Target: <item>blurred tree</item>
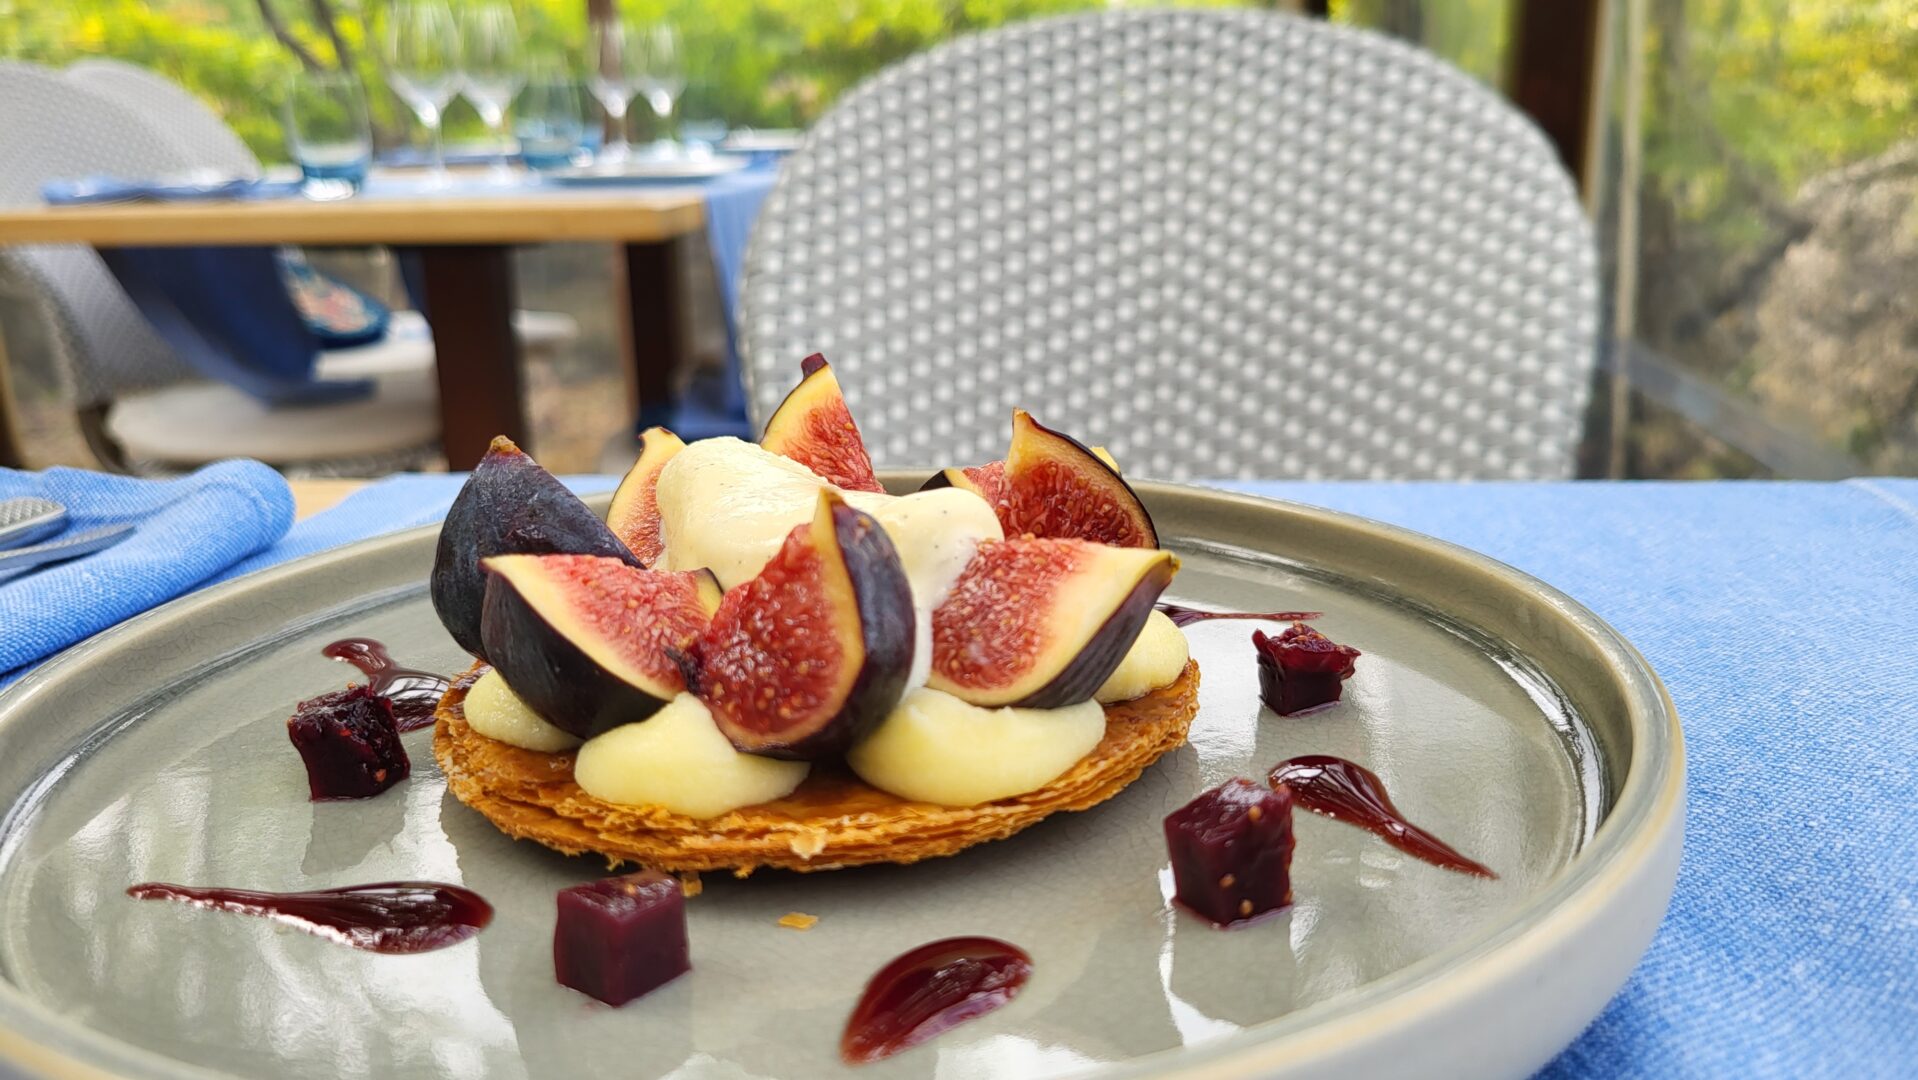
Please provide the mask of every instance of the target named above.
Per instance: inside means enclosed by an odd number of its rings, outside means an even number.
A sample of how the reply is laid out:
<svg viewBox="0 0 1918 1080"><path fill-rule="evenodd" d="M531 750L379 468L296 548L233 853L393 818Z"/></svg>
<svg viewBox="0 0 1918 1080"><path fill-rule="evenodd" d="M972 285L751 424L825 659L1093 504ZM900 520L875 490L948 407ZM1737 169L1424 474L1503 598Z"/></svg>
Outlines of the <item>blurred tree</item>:
<svg viewBox="0 0 1918 1080"><path fill-rule="evenodd" d="M1649 66L1640 204L1639 336L1654 349L1766 407L1779 422L1862 458L1875 471L1918 469L1918 372L1910 371L1918 337L1918 314L1886 280L1910 280L1918 231L1918 182L1908 161L1918 153L1918 0L1649 0ZM1651 431L1641 438L1640 470L1655 475L1711 471L1721 455Z"/></svg>

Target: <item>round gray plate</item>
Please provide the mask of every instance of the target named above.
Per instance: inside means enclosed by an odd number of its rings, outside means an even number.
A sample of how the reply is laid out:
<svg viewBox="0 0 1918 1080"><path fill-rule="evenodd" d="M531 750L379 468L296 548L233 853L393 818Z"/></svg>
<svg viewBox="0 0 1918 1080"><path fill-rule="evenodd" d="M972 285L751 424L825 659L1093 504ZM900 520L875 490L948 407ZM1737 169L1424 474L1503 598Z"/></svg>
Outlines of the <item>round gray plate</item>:
<svg viewBox="0 0 1918 1080"><path fill-rule="evenodd" d="M948 1080L1073 1072L1221 1074L1325 1069L1482 1075L1531 1069L1573 1037L1624 979L1664 911L1677 865L1682 765L1676 720L1656 680L1627 644L1569 599L1494 562L1401 530L1308 508L1167 486L1140 485L1168 543L1183 557L1177 600L1244 609L1320 609L1323 631L1366 652L1339 707L1286 719L1260 710L1247 622L1204 622L1187 631L1204 680L1192 741L1115 799L1089 812L1059 815L1017 837L926 864L734 880L715 874L688 907L695 971L642 1000L615 1011L555 984L550 963L555 890L602 873L600 865L509 840L445 793L424 731L408 736L413 779L362 804L311 804L283 723L295 701L343 685L352 671L319 655L321 644L347 634L383 638L404 662L452 672L467 662L436 622L425 594L434 530L385 537L252 576L169 605L89 642L0 698L0 912L0 1057L52 1073L231 1074L283 1077L809 1076L836 1073L840 1027L866 979L890 957L935 937L984 933L1023 945L1034 957L1033 981L1011 1006L859 1074ZM1207 787L1310 751L1349 756L1379 773L1407 814L1501 874L1490 882L1425 866L1352 827L1299 814L1294 906L1284 917L1225 933L1172 910L1160 818ZM260 921L124 897L139 880L293 890L397 878L465 883L493 901L497 918L477 939L436 953L399 957L365 954ZM809 933L775 925L793 910L820 916Z"/></svg>

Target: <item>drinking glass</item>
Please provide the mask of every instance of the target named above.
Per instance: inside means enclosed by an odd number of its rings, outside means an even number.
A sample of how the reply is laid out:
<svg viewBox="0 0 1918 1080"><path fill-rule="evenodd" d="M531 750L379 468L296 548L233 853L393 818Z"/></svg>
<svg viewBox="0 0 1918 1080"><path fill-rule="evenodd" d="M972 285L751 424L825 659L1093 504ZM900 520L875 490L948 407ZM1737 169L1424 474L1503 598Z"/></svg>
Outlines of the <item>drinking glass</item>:
<svg viewBox="0 0 1918 1080"><path fill-rule="evenodd" d="M331 200L349 197L361 188L367 174L372 152L371 132L365 100L356 77L337 73L303 73L294 75L286 85L283 104L286 139L290 155L303 171L302 193L315 200Z"/></svg>
<svg viewBox="0 0 1918 1080"><path fill-rule="evenodd" d="M654 145L656 151L665 156L676 156L680 149L674 135L673 112L675 102L685 88L686 77L678 35L672 26L660 22L645 28L638 37L643 57L641 72L640 89L659 120L659 133Z"/></svg>
<svg viewBox="0 0 1918 1080"><path fill-rule="evenodd" d="M582 96L577 81L562 72L541 72L529 78L519 96L514 113L514 129L523 159L528 167L540 170L566 166L583 142L586 134Z"/></svg>
<svg viewBox="0 0 1918 1080"><path fill-rule="evenodd" d="M489 0L467 8L460 22L461 89L473 105L496 143L504 144L506 111L523 82L520 41L511 6Z"/></svg>
<svg viewBox="0 0 1918 1080"><path fill-rule="evenodd" d="M441 0L403 0L391 9L385 40L385 57L390 85L429 131L431 142L431 166L434 183L444 183L446 176L442 139L443 112L459 88L460 58L459 34L451 12Z"/></svg>
<svg viewBox="0 0 1918 1080"><path fill-rule="evenodd" d="M630 101L640 91L644 57L644 50L638 35L617 18L594 21L590 29L588 87L607 115L613 130L612 139L601 149L600 160L620 163L630 156L630 148L626 136L626 119Z"/></svg>

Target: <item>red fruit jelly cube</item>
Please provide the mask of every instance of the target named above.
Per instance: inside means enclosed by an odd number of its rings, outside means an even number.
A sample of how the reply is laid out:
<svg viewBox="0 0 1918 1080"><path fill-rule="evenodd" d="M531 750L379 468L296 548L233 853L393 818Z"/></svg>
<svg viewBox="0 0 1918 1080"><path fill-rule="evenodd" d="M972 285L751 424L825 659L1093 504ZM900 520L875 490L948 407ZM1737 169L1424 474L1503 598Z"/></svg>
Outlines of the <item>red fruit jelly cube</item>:
<svg viewBox="0 0 1918 1080"><path fill-rule="evenodd" d="M1307 624L1295 623L1275 638L1255 629L1252 639L1256 652L1261 699L1278 714L1287 715L1339 700L1342 693L1342 682L1353 674L1360 650L1334 642Z"/></svg>
<svg viewBox="0 0 1918 1080"><path fill-rule="evenodd" d="M1175 899L1190 910L1224 928L1284 907L1290 903L1289 864L1294 845L1292 826L1293 795L1283 788L1277 790L1243 779L1235 779L1202 794L1163 820L1175 883Z"/></svg>
<svg viewBox="0 0 1918 1080"><path fill-rule="evenodd" d="M410 762L401 740L390 702L372 694L367 686L356 685L300 703L287 722L289 737L305 763L312 802L372 797L410 776Z"/></svg>
<svg viewBox="0 0 1918 1080"><path fill-rule="evenodd" d="M566 888L558 893L558 916L553 944L556 979L562 984L617 1007L665 984L691 968L682 890L677 878L650 870Z"/></svg>

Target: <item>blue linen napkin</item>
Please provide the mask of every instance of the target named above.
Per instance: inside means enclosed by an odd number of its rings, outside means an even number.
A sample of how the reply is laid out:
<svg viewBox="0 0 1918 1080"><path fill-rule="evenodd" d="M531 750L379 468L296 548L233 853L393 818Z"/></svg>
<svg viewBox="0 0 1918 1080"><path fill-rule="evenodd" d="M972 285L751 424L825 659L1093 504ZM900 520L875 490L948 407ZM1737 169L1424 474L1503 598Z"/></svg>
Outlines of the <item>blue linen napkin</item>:
<svg viewBox="0 0 1918 1080"><path fill-rule="evenodd" d="M259 462L233 460L208 466L186 477L160 482L58 467L38 473L0 469L0 499L35 495L66 506L72 530L134 522L137 531L110 549L0 582L0 686L12 681L29 666L93 634L206 583L246 557L270 547L285 534L293 519L293 502L284 479Z"/></svg>

